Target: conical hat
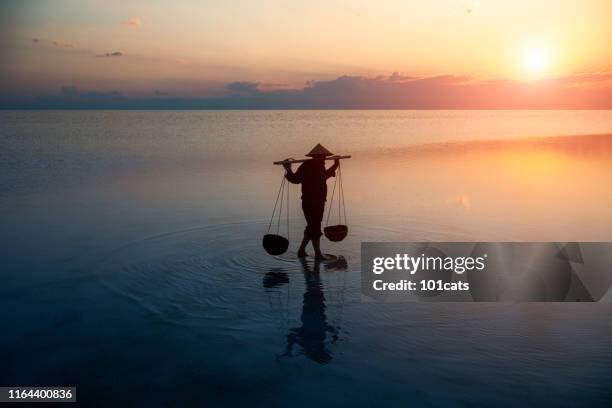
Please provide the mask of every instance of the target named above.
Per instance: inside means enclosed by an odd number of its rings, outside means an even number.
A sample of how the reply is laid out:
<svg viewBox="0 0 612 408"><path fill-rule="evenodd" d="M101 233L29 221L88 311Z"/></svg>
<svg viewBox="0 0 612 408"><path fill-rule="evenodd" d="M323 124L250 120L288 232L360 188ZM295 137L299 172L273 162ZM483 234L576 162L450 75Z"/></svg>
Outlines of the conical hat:
<svg viewBox="0 0 612 408"><path fill-rule="evenodd" d="M306 156L310 157L317 156L332 156L333 154L328 150L320 144L317 144Z"/></svg>

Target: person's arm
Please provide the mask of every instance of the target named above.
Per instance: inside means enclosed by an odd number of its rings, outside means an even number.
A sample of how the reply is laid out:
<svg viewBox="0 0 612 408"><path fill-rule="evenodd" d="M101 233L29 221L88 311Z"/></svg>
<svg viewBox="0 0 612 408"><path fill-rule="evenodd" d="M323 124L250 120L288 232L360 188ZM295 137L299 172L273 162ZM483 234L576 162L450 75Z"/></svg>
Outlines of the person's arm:
<svg viewBox="0 0 612 408"><path fill-rule="evenodd" d="M337 168L338 168L340 164L338 159L336 159L331 167L325 171L326 179L335 176L335 172Z"/></svg>
<svg viewBox="0 0 612 408"><path fill-rule="evenodd" d="M294 184L298 184L302 182L302 167L301 165L295 173L294 173L291 168L291 164L289 163L284 163L283 166L285 168L286 172L285 176L288 181Z"/></svg>

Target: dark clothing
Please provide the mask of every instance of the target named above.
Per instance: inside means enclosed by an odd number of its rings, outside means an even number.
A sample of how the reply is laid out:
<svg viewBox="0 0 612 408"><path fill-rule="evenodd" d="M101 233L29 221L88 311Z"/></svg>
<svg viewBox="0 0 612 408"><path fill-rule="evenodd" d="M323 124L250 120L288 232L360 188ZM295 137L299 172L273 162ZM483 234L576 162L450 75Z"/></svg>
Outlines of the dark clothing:
<svg viewBox="0 0 612 408"><path fill-rule="evenodd" d="M317 201L326 201L327 188L326 181L329 178L335 176L335 171L338 166L335 164L328 169L325 169L325 165L323 160L308 160L300 165L295 173L288 171L286 175L287 180L294 184L302 184L302 200Z"/></svg>
<svg viewBox="0 0 612 408"><path fill-rule="evenodd" d="M302 208L306 219L307 225L304 231L304 235L312 239L318 238L322 235L321 226L323 215L324 213L325 201L316 202L312 201L308 201L302 200Z"/></svg>
<svg viewBox="0 0 612 408"><path fill-rule="evenodd" d="M327 192L326 180L331 177L335 177L335 171L339 165L335 164L326 170L324 160L309 160L301 164L295 173L287 169L286 179L293 184L302 184L302 207L307 223L304 234L311 239L318 238L322 235L321 228L321 224L323 216Z"/></svg>

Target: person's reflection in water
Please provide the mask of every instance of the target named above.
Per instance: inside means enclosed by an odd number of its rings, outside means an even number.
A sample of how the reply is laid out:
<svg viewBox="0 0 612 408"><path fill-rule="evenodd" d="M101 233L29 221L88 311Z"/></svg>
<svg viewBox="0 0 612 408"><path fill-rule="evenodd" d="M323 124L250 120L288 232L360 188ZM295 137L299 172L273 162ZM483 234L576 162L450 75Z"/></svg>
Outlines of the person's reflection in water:
<svg viewBox="0 0 612 408"><path fill-rule="evenodd" d="M283 356L292 356L293 345L297 344L301 346L305 355L309 358L318 363L328 363L332 358L331 353L327 350L325 342L328 333L332 334L332 343L338 339L338 330L327 322L327 318L325 312L326 308L323 288L319 273L321 262L315 261L312 269L305 259L301 259L305 278L306 290L303 296L303 305L301 319L302 325L298 328L291 328L287 338L287 346ZM346 262L343 258L339 258L336 262L324 264L327 270L334 269L346 269Z"/></svg>

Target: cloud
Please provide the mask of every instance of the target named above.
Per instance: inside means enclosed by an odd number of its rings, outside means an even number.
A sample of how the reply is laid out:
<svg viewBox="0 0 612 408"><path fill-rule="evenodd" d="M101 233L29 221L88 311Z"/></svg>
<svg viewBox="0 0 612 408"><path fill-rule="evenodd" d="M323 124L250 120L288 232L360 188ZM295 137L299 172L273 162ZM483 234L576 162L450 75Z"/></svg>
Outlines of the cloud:
<svg viewBox="0 0 612 408"><path fill-rule="evenodd" d="M132 28L140 28L142 25L142 19L138 17L133 17L123 22L123 25Z"/></svg>
<svg viewBox="0 0 612 408"><path fill-rule="evenodd" d="M311 82L301 90L294 91L282 90L263 92L257 87L258 93L252 94L249 102L253 105L299 108L364 109L577 109L609 109L612 105L612 72L581 74L533 82L525 82L502 80L485 80L481 78L468 76L446 75L419 78L405 76L395 73L387 77L342 76L332 80Z"/></svg>
<svg viewBox="0 0 612 408"><path fill-rule="evenodd" d="M236 96L253 95L259 92L258 85L259 87L259 83L251 82L233 82L225 85L225 89L229 91Z"/></svg>
<svg viewBox="0 0 612 408"><path fill-rule="evenodd" d="M124 53L116 51L118 52L106 53L97 55L95 56L99 58L116 57L120 57L124 55L122 54Z"/></svg>
<svg viewBox="0 0 612 408"><path fill-rule="evenodd" d="M54 47L61 48L74 48L74 44L68 42L57 40L45 40L35 37L31 39L32 42L37 44L41 44L43 43Z"/></svg>
<svg viewBox="0 0 612 408"><path fill-rule="evenodd" d="M80 93L79 97L85 100L97 102L105 102L103 103L111 102L115 102L118 100L124 99L125 97L122 92L114 90L114 91L105 92L95 91L91 91Z"/></svg>
<svg viewBox="0 0 612 408"><path fill-rule="evenodd" d="M397 72L393 72L388 78L389 81L404 81L408 80L417 79L414 77L406 76L401 73ZM380 79L385 79L385 77L383 76L381 77L377 77Z"/></svg>
<svg viewBox="0 0 612 408"><path fill-rule="evenodd" d="M81 91L75 86L69 85L65 85L61 87L59 94L51 95L44 95L37 97L35 102L30 106L36 106L40 107L66 109L86 109L90 108L111 109L115 107L122 106L126 104L127 99L123 93L116 90L104 92L102 91Z"/></svg>
<svg viewBox="0 0 612 408"><path fill-rule="evenodd" d="M290 88L290 85L286 83L258 83L257 89L261 91L265 90L268 91L286 89Z"/></svg>
<svg viewBox="0 0 612 408"><path fill-rule="evenodd" d="M73 44L65 42L54 40L50 41L50 43L52 46L62 48L73 48L74 46Z"/></svg>
<svg viewBox="0 0 612 408"><path fill-rule="evenodd" d="M52 47L64 49L71 49L75 48L75 44L67 42L58 40L49 40L41 39L37 37L32 37L31 41L36 44L45 44ZM94 55L99 58L117 57L121 57L125 55L122 52L117 51L111 52L100 54ZM86 53L93 53L93 50L81 49L77 51L80 51Z"/></svg>
<svg viewBox="0 0 612 408"><path fill-rule="evenodd" d="M61 87L61 95L67 97L74 97L78 96L78 88L75 86L65 85Z"/></svg>
<svg viewBox="0 0 612 408"><path fill-rule="evenodd" d="M101 108L216 109L612 109L612 71L606 72L591 72L532 82L522 82L506 80L486 80L478 77L451 75L444 75L428 77L412 77L395 73L388 76L365 77L361 76L341 76L331 80L307 82L302 89L279 88L258 82L238 81L225 84L220 92L201 96L185 95L170 90L158 91L147 97L130 97L118 91L109 93L81 92L66 86L61 88L61 94L40 99L27 105L27 107L50 108ZM7 102L0 101L0 105L6 107L17 107Z"/></svg>

